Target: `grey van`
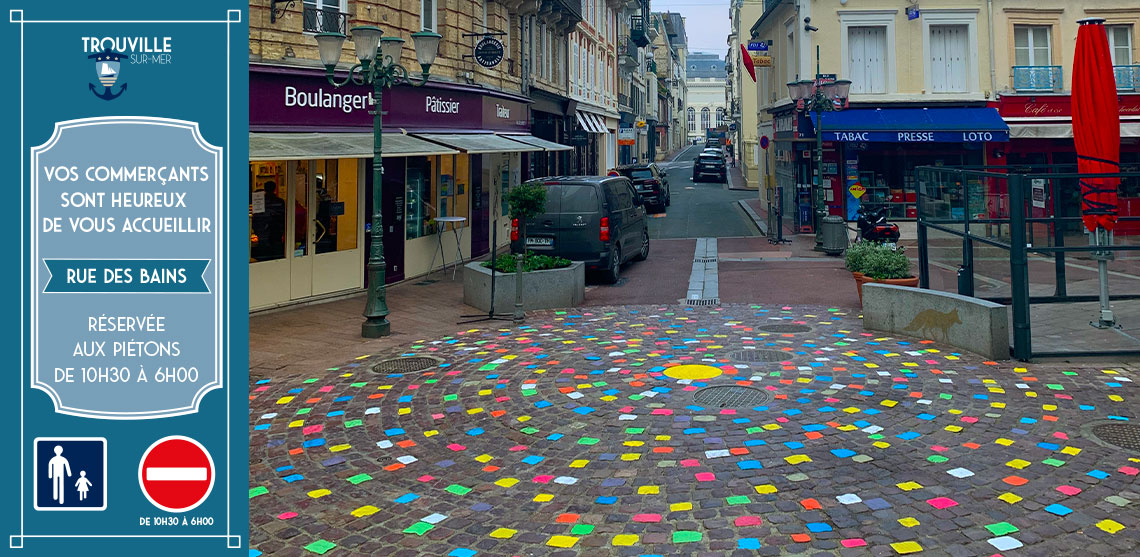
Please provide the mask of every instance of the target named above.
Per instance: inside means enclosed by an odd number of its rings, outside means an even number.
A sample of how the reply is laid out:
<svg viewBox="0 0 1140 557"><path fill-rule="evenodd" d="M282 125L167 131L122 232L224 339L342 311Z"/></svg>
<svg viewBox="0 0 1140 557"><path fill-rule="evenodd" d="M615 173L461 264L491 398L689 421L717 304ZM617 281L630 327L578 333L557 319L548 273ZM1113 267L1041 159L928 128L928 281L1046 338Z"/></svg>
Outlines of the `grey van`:
<svg viewBox="0 0 1140 557"><path fill-rule="evenodd" d="M517 223L512 221L512 248L518 249L524 246L529 251L584 262L588 271L600 271L607 282L617 282L620 277L622 264L630 260L645 260L649 251L649 237L644 203L627 177L577 176L564 176L537 179L531 181L547 188L546 213L527 220L525 224L525 239L517 236Z"/></svg>

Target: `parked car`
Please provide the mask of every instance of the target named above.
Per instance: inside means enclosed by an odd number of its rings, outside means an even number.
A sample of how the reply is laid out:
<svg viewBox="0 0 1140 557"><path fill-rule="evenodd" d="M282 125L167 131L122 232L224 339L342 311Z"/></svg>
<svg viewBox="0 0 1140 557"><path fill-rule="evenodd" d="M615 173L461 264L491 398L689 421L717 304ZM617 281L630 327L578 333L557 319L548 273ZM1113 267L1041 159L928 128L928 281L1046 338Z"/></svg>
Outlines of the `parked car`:
<svg viewBox="0 0 1140 557"><path fill-rule="evenodd" d="M617 170L619 174L630 179L635 189L641 196L647 209L652 208L654 212L663 212L671 203L671 194L667 178L655 163L643 164L621 166Z"/></svg>
<svg viewBox="0 0 1140 557"><path fill-rule="evenodd" d="M517 219L511 222L511 239L513 248L584 262L587 270L601 272L605 281L612 283L619 281L622 265L629 260L641 261L647 258L649 251L649 237L644 203L628 178L603 176L561 176L532 180L547 188L546 213L527 220L525 224L525 238L520 237Z"/></svg>
<svg viewBox="0 0 1140 557"><path fill-rule="evenodd" d="M703 149L701 154L708 154L715 155L723 157L722 158L726 156L726 152L720 147L708 147Z"/></svg>
<svg viewBox="0 0 1140 557"><path fill-rule="evenodd" d="M716 177L721 183L727 183L727 177L726 164L723 156L713 153L702 153L698 157L694 164L692 181L697 182L702 181L702 177L711 175Z"/></svg>

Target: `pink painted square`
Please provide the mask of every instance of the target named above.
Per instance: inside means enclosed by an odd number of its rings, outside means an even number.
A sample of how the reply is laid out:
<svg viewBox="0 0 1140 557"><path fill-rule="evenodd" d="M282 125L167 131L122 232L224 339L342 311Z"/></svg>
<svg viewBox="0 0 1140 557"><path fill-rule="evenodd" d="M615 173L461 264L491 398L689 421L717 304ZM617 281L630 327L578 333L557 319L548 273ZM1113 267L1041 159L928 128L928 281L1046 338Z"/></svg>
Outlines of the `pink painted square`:
<svg viewBox="0 0 1140 557"><path fill-rule="evenodd" d="M696 480L702 482L711 481L715 480L715 474L707 472L702 472L704 473L699 473L695 474Z"/></svg>
<svg viewBox="0 0 1140 557"><path fill-rule="evenodd" d="M314 425L312 426L308 426L303 428L303 435L310 435L308 434L319 432L323 430L323 425Z"/></svg>
<svg viewBox="0 0 1140 557"><path fill-rule="evenodd" d="M763 523L760 516L743 516L735 519L734 525L738 527L759 525Z"/></svg>
<svg viewBox="0 0 1140 557"><path fill-rule="evenodd" d="M1056 488L1056 490L1066 495L1071 496L1076 495L1082 492L1082 490L1076 487L1067 485L1063 485Z"/></svg>
<svg viewBox="0 0 1140 557"><path fill-rule="evenodd" d="M625 413L629 413L633 411L634 407L630 406L626 406L619 409L620 412Z"/></svg>
<svg viewBox="0 0 1140 557"><path fill-rule="evenodd" d="M517 445L507 449L511 452L516 452L524 450L528 449L527 448L527 446L521 445Z"/></svg>
<svg viewBox="0 0 1140 557"><path fill-rule="evenodd" d="M434 413L430 416L435 420L442 419L446 416L445 415L441 413Z"/></svg>
<svg viewBox="0 0 1140 557"><path fill-rule="evenodd" d="M790 420L788 418L784 417L779 417L775 420L778 422L782 423L786 423Z"/></svg>
<svg viewBox="0 0 1140 557"><path fill-rule="evenodd" d="M975 417L965 416L961 418L962 423L963 422L972 424L977 422L978 420L979 419Z"/></svg>
<svg viewBox="0 0 1140 557"><path fill-rule="evenodd" d="M656 415L673 415L673 410L669 409L662 409L658 408L660 409L654 409L651 413L651 414Z"/></svg>
<svg viewBox="0 0 1140 557"><path fill-rule="evenodd" d="M650 514L635 514L632 519L634 522L647 523L657 523L661 521L661 514Z"/></svg>
<svg viewBox="0 0 1140 557"><path fill-rule="evenodd" d="M437 478L433 477L435 476L427 475L423 475L419 477L416 480L424 483L429 482Z"/></svg>
<svg viewBox="0 0 1140 557"><path fill-rule="evenodd" d="M1121 467L1117 470L1122 473L1130 476L1134 476L1140 473L1140 469L1134 467L1126 466Z"/></svg>
<svg viewBox="0 0 1140 557"><path fill-rule="evenodd" d="M285 520L298 516L298 513L294 512L284 512L286 513L282 513L277 516L278 519Z"/></svg>
<svg viewBox="0 0 1140 557"><path fill-rule="evenodd" d="M1062 432L1055 432L1053 435L1054 437L1067 440L1068 439L1069 439L1068 435Z"/></svg>
<svg viewBox="0 0 1140 557"><path fill-rule="evenodd" d="M505 402L510 400L510 397L504 396L502 397L496 397L495 401L500 403Z"/></svg>
<svg viewBox="0 0 1140 557"><path fill-rule="evenodd" d="M946 497L940 497L927 500L927 503L939 510L959 505L956 501Z"/></svg>
<svg viewBox="0 0 1140 557"><path fill-rule="evenodd" d="M826 397L825 402L831 403L835 403L840 402L840 399L834 398L827 398Z"/></svg>
<svg viewBox="0 0 1140 557"><path fill-rule="evenodd" d="M947 450L948 450L948 448L944 446L936 445L932 446L931 445L931 450L938 452L943 452Z"/></svg>
<svg viewBox="0 0 1140 557"><path fill-rule="evenodd" d="M680 461L680 464L685 467L691 467L700 466L700 462L695 459L686 459Z"/></svg>
<svg viewBox="0 0 1140 557"><path fill-rule="evenodd" d="M462 445L454 443L445 446L449 449L455 451L461 451L466 449L466 447Z"/></svg>
<svg viewBox="0 0 1140 557"><path fill-rule="evenodd" d="M864 547L868 544L864 539L860 538L848 538L840 541L841 545L846 548Z"/></svg>
<svg viewBox="0 0 1140 557"><path fill-rule="evenodd" d="M533 482L536 483L546 484L553 480L555 476L549 475L541 475L534 477Z"/></svg>
<svg viewBox="0 0 1140 557"><path fill-rule="evenodd" d="M736 410L730 409L722 409L720 412L721 415L734 415L736 414Z"/></svg>

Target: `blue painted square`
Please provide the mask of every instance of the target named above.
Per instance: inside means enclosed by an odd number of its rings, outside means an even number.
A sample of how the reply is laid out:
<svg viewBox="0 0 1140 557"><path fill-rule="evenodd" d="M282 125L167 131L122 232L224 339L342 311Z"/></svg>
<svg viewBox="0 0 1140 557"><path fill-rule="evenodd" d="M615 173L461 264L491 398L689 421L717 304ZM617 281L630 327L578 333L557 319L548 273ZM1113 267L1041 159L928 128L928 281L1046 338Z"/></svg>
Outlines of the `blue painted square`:
<svg viewBox="0 0 1140 557"><path fill-rule="evenodd" d="M1044 508L1045 511L1059 516L1065 516L1073 512L1070 508L1060 504L1051 504Z"/></svg>
<svg viewBox="0 0 1140 557"><path fill-rule="evenodd" d="M813 533L828 532L833 530L832 526L826 523L807 523L806 525L809 531Z"/></svg>
<svg viewBox="0 0 1140 557"><path fill-rule="evenodd" d="M402 435L405 434L405 430L400 428L391 428L384 430L384 434L388 436Z"/></svg>
<svg viewBox="0 0 1140 557"><path fill-rule="evenodd" d="M752 460L745 460L737 463L738 467L742 470L750 470L761 469L763 468L762 464L758 461Z"/></svg>
<svg viewBox="0 0 1140 557"><path fill-rule="evenodd" d="M544 408L549 407L553 405L551 402L543 400L538 402L534 403L535 408Z"/></svg>
<svg viewBox="0 0 1140 557"><path fill-rule="evenodd" d="M579 407L572 410L576 413L582 415L586 415L591 413L595 411L595 409L588 407Z"/></svg>
<svg viewBox="0 0 1140 557"><path fill-rule="evenodd" d="M419 498L419 496L415 494L411 493L406 494L394 499L394 502L401 504L406 504L411 502Z"/></svg>
<svg viewBox="0 0 1140 557"><path fill-rule="evenodd" d="M1093 470L1089 472L1088 471L1087 475L1098 479L1103 479L1108 478L1109 474L1103 471L1099 470Z"/></svg>
<svg viewBox="0 0 1140 557"><path fill-rule="evenodd" d="M760 540L757 538L742 538L738 540L738 548L748 550L755 550L760 548L761 546Z"/></svg>
<svg viewBox="0 0 1140 557"><path fill-rule="evenodd" d="M904 440L912 440L921 436L919 433L910 431L912 432L906 432L895 435L897 437Z"/></svg>
<svg viewBox="0 0 1140 557"><path fill-rule="evenodd" d="M617 500L617 497L611 496L598 496L595 501L597 504L610 505L615 504Z"/></svg>
<svg viewBox="0 0 1140 557"><path fill-rule="evenodd" d="M853 456L858 453L854 451L849 449L834 449L830 451L835 457L841 458L847 458Z"/></svg>
<svg viewBox="0 0 1140 557"><path fill-rule="evenodd" d="M478 553L474 550L466 548L457 548L448 554L448 557L472 557Z"/></svg>
<svg viewBox="0 0 1140 557"><path fill-rule="evenodd" d="M522 462L529 465L533 465L537 464L546 458L541 456L535 455L530 455L522 459Z"/></svg>

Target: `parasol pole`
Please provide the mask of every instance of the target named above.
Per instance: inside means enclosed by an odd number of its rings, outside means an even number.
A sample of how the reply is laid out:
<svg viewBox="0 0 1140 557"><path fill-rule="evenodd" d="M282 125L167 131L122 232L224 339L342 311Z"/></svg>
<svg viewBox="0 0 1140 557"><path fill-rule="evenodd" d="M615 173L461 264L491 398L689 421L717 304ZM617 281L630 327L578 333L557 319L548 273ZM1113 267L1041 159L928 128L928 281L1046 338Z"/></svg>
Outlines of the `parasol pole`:
<svg viewBox="0 0 1140 557"><path fill-rule="evenodd" d="M1093 252L1093 256L1098 262L1099 294L1100 307L1099 322L1089 322L1094 327L1101 329L1115 328L1119 327L1114 318L1110 303L1108 279L1108 261L1115 259L1111 250L1098 250ZM1097 226L1093 238L1094 245L1111 247L1113 239L1113 233L1102 226Z"/></svg>

